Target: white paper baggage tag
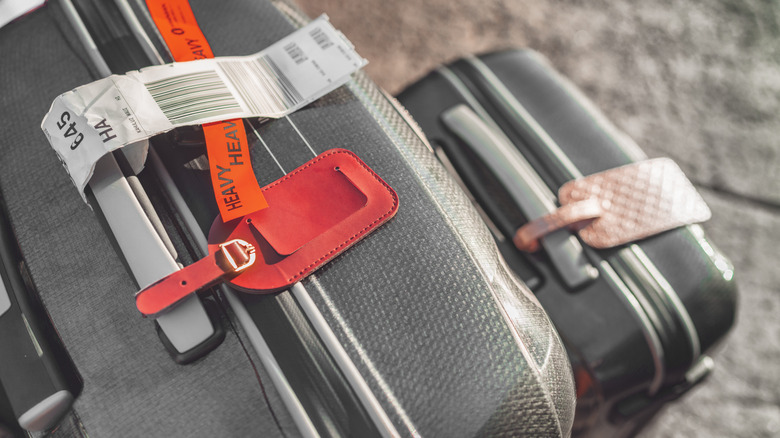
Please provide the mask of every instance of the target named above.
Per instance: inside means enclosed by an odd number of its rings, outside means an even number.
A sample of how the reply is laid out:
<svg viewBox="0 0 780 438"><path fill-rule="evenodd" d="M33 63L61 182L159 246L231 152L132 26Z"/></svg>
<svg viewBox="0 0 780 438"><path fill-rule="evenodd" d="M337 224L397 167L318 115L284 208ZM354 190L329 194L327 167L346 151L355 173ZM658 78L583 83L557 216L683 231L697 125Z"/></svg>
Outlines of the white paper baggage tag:
<svg viewBox="0 0 780 438"><path fill-rule="evenodd" d="M137 144L136 151L128 157L134 170L140 168L146 155L146 139L177 127L231 119L252 117L275 118L284 116L327 94L347 82L352 74L367 63L354 49L353 45L327 21L324 15L262 51L250 56L213 58L151 67L121 75L114 75L77 88L56 98L40 126L81 193L91 177L96 163L105 154L128 145Z"/></svg>

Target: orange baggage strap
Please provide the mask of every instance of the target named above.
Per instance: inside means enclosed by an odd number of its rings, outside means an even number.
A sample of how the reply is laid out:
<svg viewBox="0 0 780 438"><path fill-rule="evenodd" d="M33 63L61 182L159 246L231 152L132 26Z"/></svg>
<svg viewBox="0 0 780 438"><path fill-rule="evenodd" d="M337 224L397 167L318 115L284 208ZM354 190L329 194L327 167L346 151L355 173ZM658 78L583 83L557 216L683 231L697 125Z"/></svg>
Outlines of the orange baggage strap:
<svg viewBox="0 0 780 438"><path fill-rule="evenodd" d="M222 220L226 222L268 207L251 166L245 127L241 118L203 125L213 191L215 196ZM188 0L145 0L150 14L176 62L215 57L198 24Z"/></svg>

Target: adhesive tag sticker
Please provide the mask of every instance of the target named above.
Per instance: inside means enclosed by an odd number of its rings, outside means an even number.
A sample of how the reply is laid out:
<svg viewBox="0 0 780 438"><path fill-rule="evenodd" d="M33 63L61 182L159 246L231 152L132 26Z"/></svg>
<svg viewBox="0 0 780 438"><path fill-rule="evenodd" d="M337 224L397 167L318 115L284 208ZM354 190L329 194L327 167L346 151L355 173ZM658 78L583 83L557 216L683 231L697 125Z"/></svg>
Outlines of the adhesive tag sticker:
<svg viewBox="0 0 780 438"><path fill-rule="evenodd" d="M230 119L255 117L276 118L289 114L346 83L352 74L368 62L355 52L351 43L329 23L326 16L322 16L254 56L204 59L151 67L121 75L113 75L63 94L56 98L41 127L66 168L76 186L82 193L99 158L111 151L178 127ZM130 163L136 169L140 163Z"/></svg>
<svg viewBox="0 0 780 438"><path fill-rule="evenodd" d="M45 2L44 0L0 0L0 28L22 16L29 13L42 6Z"/></svg>

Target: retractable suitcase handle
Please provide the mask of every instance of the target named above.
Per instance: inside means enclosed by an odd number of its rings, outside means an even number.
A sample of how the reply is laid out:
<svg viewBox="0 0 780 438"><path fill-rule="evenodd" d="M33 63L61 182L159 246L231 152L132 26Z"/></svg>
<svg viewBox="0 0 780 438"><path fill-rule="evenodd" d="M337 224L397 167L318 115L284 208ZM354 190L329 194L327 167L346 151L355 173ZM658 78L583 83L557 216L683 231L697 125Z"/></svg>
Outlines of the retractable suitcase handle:
<svg viewBox="0 0 780 438"><path fill-rule="evenodd" d="M501 133L497 133L466 105L458 105L442 113L442 120L449 129L470 146L491 169L526 216L532 221L556 210L555 197L531 166ZM558 230L547 234L540 242L550 256L551 262L568 286L575 289L598 277L598 270L587 260L580 242L567 230Z"/></svg>

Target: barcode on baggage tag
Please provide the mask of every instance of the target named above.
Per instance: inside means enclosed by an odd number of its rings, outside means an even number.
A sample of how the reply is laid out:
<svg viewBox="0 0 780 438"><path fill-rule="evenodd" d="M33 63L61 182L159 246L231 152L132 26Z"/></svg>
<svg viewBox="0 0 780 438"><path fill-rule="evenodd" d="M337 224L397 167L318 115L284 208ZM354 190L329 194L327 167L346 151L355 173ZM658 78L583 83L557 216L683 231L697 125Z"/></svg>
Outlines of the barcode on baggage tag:
<svg viewBox="0 0 780 438"><path fill-rule="evenodd" d="M289 44L285 45L284 49L296 64L299 65L309 59L304 53L302 49L300 48L296 42L290 42Z"/></svg>
<svg viewBox="0 0 780 438"><path fill-rule="evenodd" d="M320 47L323 50L325 50L334 44L330 39L328 35L319 27L316 27L310 31L310 35Z"/></svg>
<svg viewBox="0 0 780 438"><path fill-rule="evenodd" d="M144 84L164 114L172 124L180 124L211 117L232 114L242 110L240 105L216 71L207 71L176 76Z"/></svg>
<svg viewBox="0 0 780 438"><path fill-rule="evenodd" d="M216 71L207 71L176 76L145 84L153 98L169 121L175 125L221 116L227 116L244 111L239 101ZM274 114L291 108L303 101L303 97L270 57L266 55L251 60L222 62L218 64L240 99L253 114Z"/></svg>
<svg viewBox="0 0 780 438"><path fill-rule="evenodd" d="M303 97L271 58L266 54L258 58L246 61L239 61L223 62L219 64L222 70L243 100L254 114L269 114L274 112L291 108L303 101Z"/></svg>

